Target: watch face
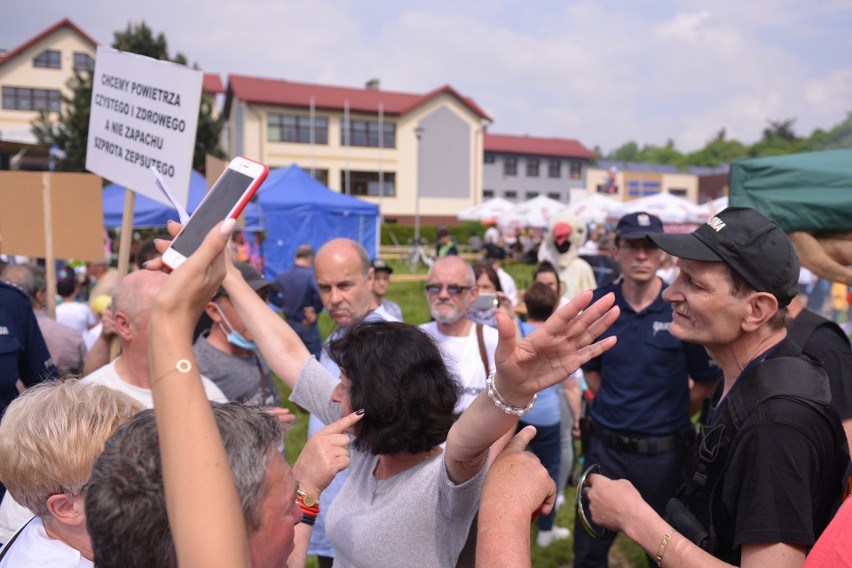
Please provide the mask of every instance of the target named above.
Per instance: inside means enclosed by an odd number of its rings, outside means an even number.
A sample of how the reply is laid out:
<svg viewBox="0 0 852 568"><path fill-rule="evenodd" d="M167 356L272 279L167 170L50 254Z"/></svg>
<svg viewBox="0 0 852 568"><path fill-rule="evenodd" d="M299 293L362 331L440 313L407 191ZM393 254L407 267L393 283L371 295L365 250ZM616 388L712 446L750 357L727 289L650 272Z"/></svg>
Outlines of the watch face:
<svg viewBox="0 0 852 568"><path fill-rule="evenodd" d="M318 503L317 498L312 495L310 495L299 489L298 493L302 498L303 504L307 507L312 507Z"/></svg>

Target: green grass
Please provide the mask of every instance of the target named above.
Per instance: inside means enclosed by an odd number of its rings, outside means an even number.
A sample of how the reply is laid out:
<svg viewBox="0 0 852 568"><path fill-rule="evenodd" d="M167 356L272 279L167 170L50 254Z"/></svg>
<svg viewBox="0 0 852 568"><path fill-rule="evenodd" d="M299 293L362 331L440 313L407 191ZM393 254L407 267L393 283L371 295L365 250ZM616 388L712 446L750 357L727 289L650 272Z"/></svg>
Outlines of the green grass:
<svg viewBox="0 0 852 568"><path fill-rule="evenodd" d="M389 291L387 297L400 305L406 322L416 325L430 321L428 309L423 289L423 282L407 282L395 281L392 275ZM546 548L541 548L535 545L536 527L534 523L530 529L532 541L532 566L536 568L559 568L570 566L573 561L572 545L573 536L567 540L558 542ZM278 383L284 403L297 417L296 423L289 431L286 440L286 460L292 465L304 445L307 436L308 414L289 400L290 390L279 381ZM644 553L638 546L623 535L619 535L610 551L609 560L611 568L622 568L643 567L647 565ZM557 512L556 525L574 529L576 490L573 486L565 490L566 505ZM520 291L529 287L535 266L518 263L506 263L503 268L513 276ZM320 316L319 323L322 335L325 339L333 328L332 321L324 311ZM401 260L388 259L389 264L394 268L394 275L411 273ZM315 558L308 558L307 568L317 568ZM421 267L417 273L426 274L425 268Z"/></svg>

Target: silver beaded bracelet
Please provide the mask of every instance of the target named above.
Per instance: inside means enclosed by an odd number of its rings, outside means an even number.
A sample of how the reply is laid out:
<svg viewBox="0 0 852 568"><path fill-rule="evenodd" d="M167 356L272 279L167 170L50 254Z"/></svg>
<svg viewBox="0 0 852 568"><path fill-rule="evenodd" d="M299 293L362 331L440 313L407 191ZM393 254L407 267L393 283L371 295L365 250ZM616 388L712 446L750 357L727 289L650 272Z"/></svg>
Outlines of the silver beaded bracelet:
<svg viewBox="0 0 852 568"><path fill-rule="evenodd" d="M508 402L497 390L494 381L496 373L496 369L492 369L486 379L486 387L487 393L497 408L507 414L512 414L516 416L521 417L532 409L537 399L537 394L533 394L532 399L527 406L523 408L517 407Z"/></svg>

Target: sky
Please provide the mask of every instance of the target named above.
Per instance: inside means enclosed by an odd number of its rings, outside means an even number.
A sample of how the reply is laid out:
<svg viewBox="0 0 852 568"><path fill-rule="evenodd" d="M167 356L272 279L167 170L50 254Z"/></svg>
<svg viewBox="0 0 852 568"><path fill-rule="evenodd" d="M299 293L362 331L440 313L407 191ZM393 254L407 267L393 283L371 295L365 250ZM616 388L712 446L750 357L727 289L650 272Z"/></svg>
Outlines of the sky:
<svg viewBox="0 0 852 568"><path fill-rule="evenodd" d="M112 44L114 32L145 21L154 32L166 35L170 53L181 52L205 71L219 73L225 82L230 73L361 88L368 79L379 78L382 90L424 93L447 84L474 100L493 120L490 133L570 138L607 153L628 141L661 146L671 139L679 151L697 150L724 128L728 137L750 145L758 140L768 120L796 119L793 129L800 136L809 136L815 128L829 129L845 119L852 106L852 3L848 0L597 0L491 0L485 3L468 0L245 0L223 3L194 0L146 0L137 4L84 0L7 1L0 18L0 47L10 50L67 16L98 42Z"/></svg>

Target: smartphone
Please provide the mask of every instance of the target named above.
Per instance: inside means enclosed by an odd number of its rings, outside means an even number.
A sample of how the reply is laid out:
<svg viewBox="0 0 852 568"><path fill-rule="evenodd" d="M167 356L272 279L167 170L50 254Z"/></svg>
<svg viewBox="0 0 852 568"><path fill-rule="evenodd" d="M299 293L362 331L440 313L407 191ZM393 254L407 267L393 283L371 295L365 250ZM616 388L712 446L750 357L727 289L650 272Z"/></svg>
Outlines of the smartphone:
<svg viewBox="0 0 852 568"><path fill-rule="evenodd" d="M171 269L176 269L197 249L212 228L227 217L236 218L243 210L268 174L268 166L243 157L237 157L231 161L223 173L209 191L163 255L163 263Z"/></svg>
<svg viewBox="0 0 852 568"><path fill-rule="evenodd" d="M499 304L496 294L492 293L480 293L472 305L472 309L483 310L487 310L496 309Z"/></svg>

